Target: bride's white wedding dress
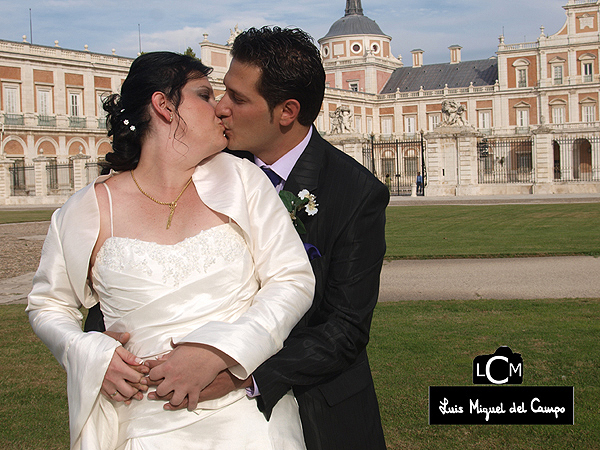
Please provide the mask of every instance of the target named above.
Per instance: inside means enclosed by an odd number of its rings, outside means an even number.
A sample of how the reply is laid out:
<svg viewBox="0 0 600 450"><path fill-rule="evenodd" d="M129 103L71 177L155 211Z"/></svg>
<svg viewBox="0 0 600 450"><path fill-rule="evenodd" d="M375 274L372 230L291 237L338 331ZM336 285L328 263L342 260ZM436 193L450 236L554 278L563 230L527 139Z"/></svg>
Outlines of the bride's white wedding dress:
<svg viewBox="0 0 600 450"><path fill-rule="evenodd" d="M215 347L238 362L230 371L241 380L248 377L262 362L282 348L284 339L310 306L314 289L314 276L301 242L281 201L262 171L250 162L221 153L202 162L193 174L193 185L200 197L209 208L230 218L230 222L201 232L172 246L114 236L109 237L99 251L88 283L90 257L98 236L100 217L94 185L107 179L102 177L72 196L53 216L29 299L27 310L32 327L66 371L69 406L69 425L72 449L112 450L261 449L304 449L296 402L291 393L281 399L268 422L244 390L235 391L223 398L199 404L196 411L164 411L162 401L133 401L130 406L109 400L100 394L100 387L115 350L120 344L103 333L83 333L81 307L89 308L100 301L108 330L131 332L127 348L140 358L154 358L171 350L171 344L198 343Z"/></svg>
<svg viewBox="0 0 600 450"><path fill-rule="evenodd" d="M171 350L171 339L178 340L211 321L233 322L247 311L258 288L258 282L254 274L252 258L238 226L233 223L227 223L201 232L174 245L166 245L119 237L109 237L100 250L92 270L93 287L98 294L108 330L132 333L127 349L142 359L154 358ZM131 449L258 449L304 449L300 422L295 399L292 394L285 396L279 403L269 423L256 407L256 401L246 397L245 390L239 389L220 399L199 404L196 411L164 411L163 402L150 400L134 401L130 406L114 401L119 423L118 449Z"/></svg>

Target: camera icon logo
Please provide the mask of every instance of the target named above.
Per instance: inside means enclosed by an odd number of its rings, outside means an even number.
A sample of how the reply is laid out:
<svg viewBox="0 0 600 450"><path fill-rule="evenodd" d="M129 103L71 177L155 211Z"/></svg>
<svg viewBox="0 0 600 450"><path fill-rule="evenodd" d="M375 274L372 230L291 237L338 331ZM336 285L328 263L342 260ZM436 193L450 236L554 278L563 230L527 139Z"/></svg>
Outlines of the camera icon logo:
<svg viewBox="0 0 600 450"><path fill-rule="evenodd" d="M497 349L493 355L481 355L474 358L473 365L473 384L494 384L498 385L507 384L522 384L523 380L523 360L520 353L513 353L511 349L505 345Z"/></svg>

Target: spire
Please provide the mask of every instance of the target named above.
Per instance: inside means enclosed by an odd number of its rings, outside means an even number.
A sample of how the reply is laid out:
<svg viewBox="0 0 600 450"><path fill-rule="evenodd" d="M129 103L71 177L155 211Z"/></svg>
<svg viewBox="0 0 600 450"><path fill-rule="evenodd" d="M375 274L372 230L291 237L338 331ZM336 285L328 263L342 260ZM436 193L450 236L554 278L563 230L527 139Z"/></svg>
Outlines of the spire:
<svg viewBox="0 0 600 450"><path fill-rule="evenodd" d="M347 0L346 5L345 16L352 15L363 15L363 10L361 4L361 0Z"/></svg>

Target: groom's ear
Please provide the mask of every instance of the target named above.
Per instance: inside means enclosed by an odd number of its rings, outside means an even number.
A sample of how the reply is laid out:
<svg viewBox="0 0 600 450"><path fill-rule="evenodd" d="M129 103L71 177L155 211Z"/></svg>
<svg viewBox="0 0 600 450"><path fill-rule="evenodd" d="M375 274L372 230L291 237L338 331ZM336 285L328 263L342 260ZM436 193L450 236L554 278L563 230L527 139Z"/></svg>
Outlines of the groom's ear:
<svg viewBox="0 0 600 450"><path fill-rule="evenodd" d="M279 125L286 127L290 125L297 119L300 112L300 104L298 100L292 99L288 99L283 102L275 108L279 111Z"/></svg>

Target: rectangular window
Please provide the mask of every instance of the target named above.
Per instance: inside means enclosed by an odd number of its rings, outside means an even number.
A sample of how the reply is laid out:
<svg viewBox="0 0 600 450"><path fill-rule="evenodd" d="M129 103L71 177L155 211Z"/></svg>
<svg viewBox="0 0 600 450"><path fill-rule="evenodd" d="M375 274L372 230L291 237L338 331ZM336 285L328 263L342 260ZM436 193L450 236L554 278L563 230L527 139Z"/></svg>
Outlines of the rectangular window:
<svg viewBox="0 0 600 450"><path fill-rule="evenodd" d="M527 87L527 69L518 69L517 71L518 83L518 87L520 88Z"/></svg>
<svg viewBox="0 0 600 450"><path fill-rule="evenodd" d="M524 128L529 126L529 111L525 109L521 109L517 110L517 126L521 128Z"/></svg>
<svg viewBox="0 0 600 450"><path fill-rule="evenodd" d="M439 124L440 120L440 115L438 114L430 114L429 113L428 118L429 131L433 131Z"/></svg>
<svg viewBox="0 0 600 450"><path fill-rule="evenodd" d="M349 83L350 90L354 92L358 92L359 90L359 83L357 82L353 82Z"/></svg>
<svg viewBox="0 0 600 450"><path fill-rule="evenodd" d="M583 82L592 82L593 80L593 64L591 63L584 63L583 66Z"/></svg>
<svg viewBox="0 0 600 450"><path fill-rule="evenodd" d="M9 114L13 114L20 113L19 90L18 86L4 86L4 95L5 101L4 108L5 112Z"/></svg>
<svg viewBox="0 0 600 450"><path fill-rule="evenodd" d="M362 133L362 123L361 116L357 115L355 115L354 127L356 132L357 133Z"/></svg>
<svg viewBox="0 0 600 450"><path fill-rule="evenodd" d="M559 85L563 84L563 69L562 65L557 65L553 66L553 84L555 85Z"/></svg>
<svg viewBox="0 0 600 450"><path fill-rule="evenodd" d="M367 134L371 134L373 131L373 118L371 117L367 117Z"/></svg>
<svg viewBox="0 0 600 450"><path fill-rule="evenodd" d="M392 122L393 118L391 117L382 117L381 120L381 133L385 135L391 135L393 131L392 130Z"/></svg>
<svg viewBox="0 0 600 450"><path fill-rule="evenodd" d="M51 91L47 89L38 89L38 114L44 116L49 116L52 114L51 101Z"/></svg>
<svg viewBox="0 0 600 450"><path fill-rule="evenodd" d="M491 129L491 111L479 111L479 128L482 129L487 130Z"/></svg>
<svg viewBox="0 0 600 450"><path fill-rule="evenodd" d="M409 134L413 134L415 133L416 125L416 118L413 116L407 116L409 117L405 117L405 133Z"/></svg>
<svg viewBox="0 0 600 450"><path fill-rule="evenodd" d="M591 123L595 122L595 109L596 109L595 105L586 105L582 106L582 116L583 122L587 123Z"/></svg>
<svg viewBox="0 0 600 450"><path fill-rule="evenodd" d="M69 110L70 116L77 117L82 116L81 99L81 93L75 93L71 92L73 93L69 93Z"/></svg>
<svg viewBox="0 0 600 450"><path fill-rule="evenodd" d="M565 107L563 106L557 106L552 108L552 122L555 124L564 124L566 115L565 114Z"/></svg>

